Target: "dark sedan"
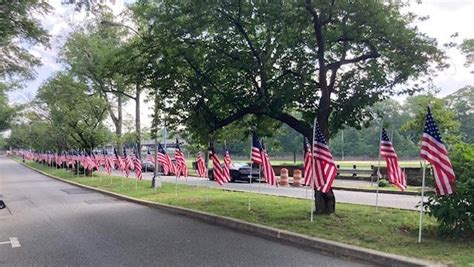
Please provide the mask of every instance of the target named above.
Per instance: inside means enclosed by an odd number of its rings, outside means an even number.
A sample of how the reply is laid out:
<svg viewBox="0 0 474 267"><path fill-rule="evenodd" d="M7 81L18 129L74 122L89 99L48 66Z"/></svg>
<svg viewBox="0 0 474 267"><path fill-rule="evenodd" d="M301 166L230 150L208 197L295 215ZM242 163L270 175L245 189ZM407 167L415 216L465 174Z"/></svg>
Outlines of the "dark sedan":
<svg viewBox="0 0 474 267"><path fill-rule="evenodd" d="M230 174L231 182L240 181L247 181L247 183L250 179L250 164L248 163L232 163L230 166ZM259 175L259 169L257 165L253 165L252 172L252 182L257 181L258 181ZM214 180L213 171L211 167L208 172L209 181L210 180ZM222 167L224 167L224 164L222 164Z"/></svg>
<svg viewBox="0 0 474 267"><path fill-rule="evenodd" d="M152 172L154 171L154 167L155 167L153 162L146 160L142 160L142 171L145 172Z"/></svg>

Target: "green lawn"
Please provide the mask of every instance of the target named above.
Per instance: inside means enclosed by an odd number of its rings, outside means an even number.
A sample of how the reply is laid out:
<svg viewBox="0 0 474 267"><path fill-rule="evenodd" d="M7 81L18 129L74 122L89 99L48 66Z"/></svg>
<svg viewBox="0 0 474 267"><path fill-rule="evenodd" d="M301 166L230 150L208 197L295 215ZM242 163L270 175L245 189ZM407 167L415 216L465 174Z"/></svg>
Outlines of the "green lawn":
<svg viewBox="0 0 474 267"><path fill-rule="evenodd" d="M155 192L150 186L150 181L138 181L138 190L134 189L137 182L133 179L125 179L118 177L112 177L112 183L109 176L78 177L63 170L51 169L33 162L26 162L31 166L49 173L53 175L91 186L138 198L212 213L308 235L365 247L391 253L421 258L458 266L468 266L474 264L474 240L451 241L447 238L438 237L435 232L436 221L428 216L424 217L424 225L423 240L421 244L417 243L419 213L410 211L387 208L379 208L379 212L375 212L373 207L361 205L337 204L337 213L327 216L316 216L314 222L310 223L310 202L305 200L282 197L255 194L251 194L252 209L248 212L247 207L249 194L245 193L198 187L179 184L176 197L175 184L165 183Z"/></svg>

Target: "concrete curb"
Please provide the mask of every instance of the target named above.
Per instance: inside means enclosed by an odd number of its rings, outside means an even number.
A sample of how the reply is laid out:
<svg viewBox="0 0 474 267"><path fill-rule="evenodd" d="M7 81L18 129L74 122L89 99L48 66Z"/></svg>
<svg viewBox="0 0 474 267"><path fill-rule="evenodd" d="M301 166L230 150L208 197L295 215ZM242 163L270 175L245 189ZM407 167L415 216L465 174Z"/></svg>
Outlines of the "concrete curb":
<svg viewBox="0 0 474 267"><path fill-rule="evenodd" d="M22 162L18 162L22 165L35 171L45 176L73 185L91 190L126 201L159 209L197 219L210 223L217 224L228 228L258 235L262 237L289 242L294 244L319 250L331 254L354 259L379 265L388 266L445 266L437 263L427 261L378 251L338 242L313 237L275 228L247 222L240 220L185 208L164 204L139 199L88 186L51 175L33 167L29 166Z"/></svg>
<svg viewBox="0 0 474 267"><path fill-rule="evenodd" d="M358 188L344 187L340 187L332 186L333 190L353 191L360 192L376 193L378 191L375 189L368 189ZM388 194L407 195L419 196L422 194L419 192L406 191L402 192L400 191L382 190L379 189L379 194Z"/></svg>

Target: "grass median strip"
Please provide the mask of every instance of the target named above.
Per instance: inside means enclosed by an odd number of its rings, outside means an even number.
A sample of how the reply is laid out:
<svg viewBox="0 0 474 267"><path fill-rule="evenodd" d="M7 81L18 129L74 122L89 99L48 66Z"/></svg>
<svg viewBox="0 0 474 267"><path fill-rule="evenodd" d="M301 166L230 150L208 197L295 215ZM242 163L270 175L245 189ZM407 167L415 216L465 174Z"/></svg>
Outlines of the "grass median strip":
<svg viewBox="0 0 474 267"><path fill-rule="evenodd" d="M436 221L428 216L424 217L424 239L421 244L417 244L418 222L419 215L417 212L387 208L379 208L379 212L375 212L373 207L361 205L337 204L336 213L331 215L317 216L312 224L309 220L310 202L306 200L256 194L251 194L252 208L251 212L247 210L248 193L236 192L179 184L177 197L174 183L165 183L155 191L150 186L150 181L139 181L137 191L135 187L136 179L125 179L122 187L122 177L97 176L89 177L77 176L63 169L52 169L34 162L27 162L26 164L50 174L82 184L141 199L198 210L282 229L311 236L322 238L396 254L427 259L458 266L472 265L474 261L474 255L473 250L474 244L473 240L453 241L441 238L435 234Z"/></svg>

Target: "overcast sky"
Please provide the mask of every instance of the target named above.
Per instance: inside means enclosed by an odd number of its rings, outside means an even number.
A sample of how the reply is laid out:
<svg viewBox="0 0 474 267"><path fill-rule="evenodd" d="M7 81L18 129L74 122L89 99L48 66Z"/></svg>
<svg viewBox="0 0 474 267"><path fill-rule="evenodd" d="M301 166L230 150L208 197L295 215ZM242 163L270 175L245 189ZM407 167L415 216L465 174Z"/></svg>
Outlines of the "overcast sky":
<svg viewBox="0 0 474 267"><path fill-rule="evenodd" d="M72 30L73 26L84 22L87 18L86 14L73 12L71 7L61 6L61 0L49 0L50 5L55 9L51 14L39 18L44 28L48 30L51 36L51 48L47 49L41 46L31 46L31 53L42 59L43 65L37 69L37 79L28 82L25 89L10 93L10 101L14 103L21 103L33 99L40 84L53 73L62 69L61 65L57 61L59 48L63 45L65 38ZM453 40L449 37L456 32L460 35L455 39L459 41L469 38L474 38L474 32L473 28L474 22L474 0L423 0L422 4L413 3L408 9L420 16L430 16L428 20L416 24L420 30L437 39L441 48L443 43ZM434 81L436 86L441 89L439 96L445 96L464 86L471 84L473 76L464 65L464 57L455 49L449 49L447 53L451 67L438 74ZM149 117L150 113L148 105L144 105L142 112L143 127L149 127L151 122ZM124 7L124 0L109 0L105 2L116 2L112 5L108 4L117 15ZM132 119L134 106L128 106L126 117ZM125 0L126 4L134 0Z"/></svg>

